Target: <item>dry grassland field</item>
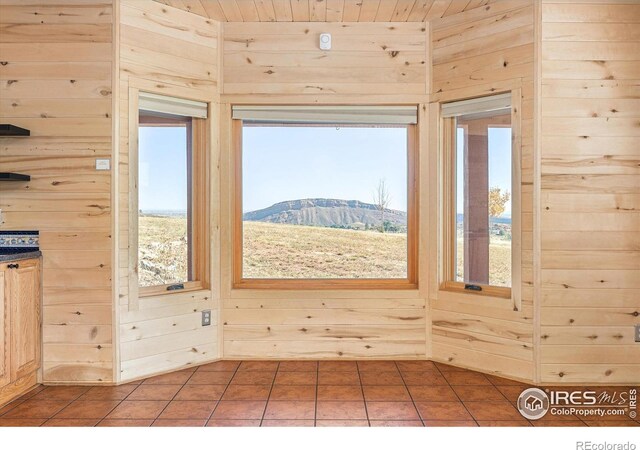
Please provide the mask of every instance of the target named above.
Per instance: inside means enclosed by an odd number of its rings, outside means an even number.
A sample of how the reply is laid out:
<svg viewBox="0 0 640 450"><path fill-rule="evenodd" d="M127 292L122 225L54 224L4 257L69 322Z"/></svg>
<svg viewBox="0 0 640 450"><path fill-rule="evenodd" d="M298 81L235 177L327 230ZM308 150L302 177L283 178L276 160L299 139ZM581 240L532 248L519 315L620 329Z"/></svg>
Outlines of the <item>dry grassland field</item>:
<svg viewBox="0 0 640 450"><path fill-rule="evenodd" d="M407 261L406 257L407 233L381 233L377 231L370 231L244 221L244 253L243 257L244 277L252 278L406 278ZM142 286L173 283L187 280L186 218L179 217L141 216L139 220L140 278ZM490 250L492 268L490 276L492 283L503 284L510 278L510 241L492 235ZM460 238L458 249L459 270L461 270L462 242Z"/></svg>
<svg viewBox="0 0 640 450"><path fill-rule="evenodd" d="M489 250L489 284L495 286L511 286L511 240L495 236L491 236ZM463 237L459 236L457 242L457 272L460 276L463 273L464 259Z"/></svg>
<svg viewBox="0 0 640 450"><path fill-rule="evenodd" d="M160 285L187 281L188 260L187 255L187 225L186 216L169 217L157 216L139 216L139 286L147 286Z"/></svg>
<svg viewBox="0 0 640 450"><path fill-rule="evenodd" d="M375 231L367 231L295 225L289 225L255 222L244 222L244 246L243 265L246 278L407 278L407 233L382 233Z"/></svg>

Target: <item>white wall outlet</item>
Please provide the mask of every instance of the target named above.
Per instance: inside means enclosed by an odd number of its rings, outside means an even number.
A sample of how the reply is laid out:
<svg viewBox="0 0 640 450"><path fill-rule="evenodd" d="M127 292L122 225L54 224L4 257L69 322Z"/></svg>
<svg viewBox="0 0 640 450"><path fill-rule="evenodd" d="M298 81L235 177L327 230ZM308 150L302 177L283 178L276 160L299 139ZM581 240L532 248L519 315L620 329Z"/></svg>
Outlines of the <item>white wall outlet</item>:
<svg viewBox="0 0 640 450"><path fill-rule="evenodd" d="M96 170L106 171L110 170L110 159L106 158L108 159L96 159L95 162L95 166Z"/></svg>
<svg viewBox="0 0 640 450"><path fill-rule="evenodd" d="M332 46L332 39L331 34L327 33L321 33L319 39L319 45L321 50L330 50Z"/></svg>

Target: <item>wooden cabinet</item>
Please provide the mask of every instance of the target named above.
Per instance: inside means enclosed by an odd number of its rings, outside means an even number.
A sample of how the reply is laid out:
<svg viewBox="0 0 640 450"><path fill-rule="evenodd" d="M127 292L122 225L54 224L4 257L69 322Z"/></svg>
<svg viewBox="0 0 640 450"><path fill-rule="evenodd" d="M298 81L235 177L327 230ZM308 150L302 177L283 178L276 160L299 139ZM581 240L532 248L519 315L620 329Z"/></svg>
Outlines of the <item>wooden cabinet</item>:
<svg viewBox="0 0 640 450"><path fill-rule="evenodd" d="M5 273L4 266L0 266L0 387L5 386L11 382L11 375L10 356L11 350L10 327L10 309L8 286L8 281Z"/></svg>
<svg viewBox="0 0 640 450"><path fill-rule="evenodd" d="M40 366L41 329L40 310L40 259L29 259L9 262L0 264L0 405L30 388L35 383L37 370Z"/></svg>

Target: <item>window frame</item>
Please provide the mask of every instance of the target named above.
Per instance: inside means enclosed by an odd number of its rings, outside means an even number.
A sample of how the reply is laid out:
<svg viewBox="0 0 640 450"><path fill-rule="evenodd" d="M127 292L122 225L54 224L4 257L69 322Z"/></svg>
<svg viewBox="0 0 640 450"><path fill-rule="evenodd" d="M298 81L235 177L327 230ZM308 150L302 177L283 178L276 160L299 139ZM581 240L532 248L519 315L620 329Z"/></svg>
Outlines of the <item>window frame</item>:
<svg viewBox="0 0 640 450"><path fill-rule="evenodd" d="M243 129L243 120L230 118L232 127L232 145L234 169L233 196L233 216L232 289L312 290L418 290L418 282L419 192L419 124L406 125L407 135L407 278L389 278L350 279L332 278L303 278L289 279L267 278L245 278L243 272L243 212L242 208L243 186L243 175L242 171L243 153L242 139ZM354 124L345 125L338 123L332 125L323 123L322 126L353 126ZM278 122L269 124L277 126ZM313 123L304 125L313 126Z"/></svg>
<svg viewBox="0 0 640 450"><path fill-rule="evenodd" d="M129 286L130 310L138 310L138 299L161 296L168 297L190 292L209 289L210 285L210 232L209 228L210 218L209 141L209 131L211 116L209 111L206 118L191 117L191 120L185 119L187 123L187 151L189 159L187 165L188 177L191 186L187 193L191 215L187 217L188 223L190 270L190 280L185 282L141 287L138 279L139 257L139 213L138 209L139 187L138 181L139 173L139 97L141 92L183 98L184 96L145 88L129 87L129 216ZM184 284L184 289L167 290L168 287L177 284ZM190 99L206 102L210 112L210 102L202 100Z"/></svg>
<svg viewBox="0 0 640 450"><path fill-rule="evenodd" d="M481 296L501 300L510 300L509 306L516 310L521 309L521 179L521 120L520 116L521 91L519 88L471 98L480 98L509 93L511 94L511 210L512 230L511 253L511 287L472 283L481 287L482 291L477 291L465 289L465 282L456 281L456 246L457 232L456 225L456 117L439 117L441 168L442 191L441 196L441 250L439 282L438 290L471 296ZM448 99L439 103L439 111L441 112L443 104L467 99Z"/></svg>

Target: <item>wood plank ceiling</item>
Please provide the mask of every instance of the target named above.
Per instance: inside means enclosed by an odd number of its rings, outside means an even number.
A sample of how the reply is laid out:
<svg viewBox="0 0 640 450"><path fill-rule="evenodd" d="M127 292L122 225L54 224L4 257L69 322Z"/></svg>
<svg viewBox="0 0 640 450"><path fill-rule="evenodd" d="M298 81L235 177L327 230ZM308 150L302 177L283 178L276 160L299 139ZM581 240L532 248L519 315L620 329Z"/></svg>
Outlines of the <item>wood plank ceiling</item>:
<svg viewBox="0 0 640 450"><path fill-rule="evenodd" d="M330 22L423 22L447 16L496 2L498 0L153 0L155 1L219 21L232 22L306 22L311 21Z"/></svg>

